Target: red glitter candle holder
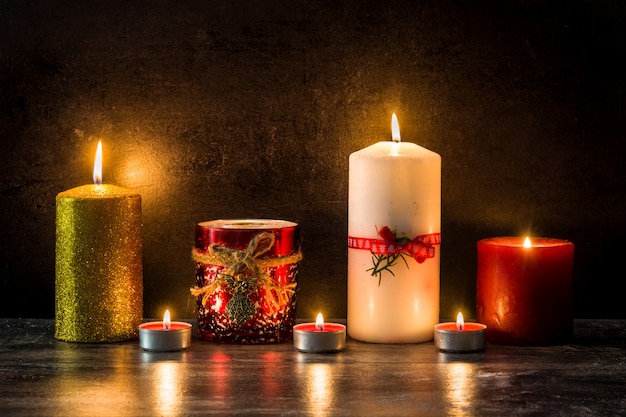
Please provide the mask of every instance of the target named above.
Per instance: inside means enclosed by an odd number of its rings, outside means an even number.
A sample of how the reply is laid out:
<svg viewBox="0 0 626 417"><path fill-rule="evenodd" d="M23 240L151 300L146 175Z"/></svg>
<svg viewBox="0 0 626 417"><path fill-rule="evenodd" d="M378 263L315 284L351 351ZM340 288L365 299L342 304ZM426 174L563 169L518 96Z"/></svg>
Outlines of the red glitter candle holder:
<svg viewBox="0 0 626 417"><path fill-rule="evenodd" d="M197 304L199 337L204 340L221 343L244 344L261 344L278 343L293 340L293 327L295 323L297 276L300 256L300 230L297 223L281 220L249 219L217 220L198 223L195 229L196 288ZM218 250L232 255L232 259L246 258L248 263L252 262L253 266L239 269L230 276L227 271L234 269L228 262L217 262L213 256ZM272 241L263 253L253 256L251 247L257 243L260 237L269 237Z"/></svg>

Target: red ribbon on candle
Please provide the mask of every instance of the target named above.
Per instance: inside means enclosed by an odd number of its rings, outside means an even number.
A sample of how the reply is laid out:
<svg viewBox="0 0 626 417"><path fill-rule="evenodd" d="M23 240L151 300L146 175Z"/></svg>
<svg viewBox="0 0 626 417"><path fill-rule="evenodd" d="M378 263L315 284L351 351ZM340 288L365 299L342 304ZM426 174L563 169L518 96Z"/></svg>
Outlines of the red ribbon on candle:
<svg viewBox="0 0 626 417"><path fill-rule="evenodd" d="M441 233L436 233L421 235L412 239L404 238L397 239L394 233L388 226L385 226L378 231L379 236L383 239L369 238L363 238L348 236L348 248L368 250L374 254L385 255L394 255L400 253L404 253L413 257L418 263L422 263L428 258L433 258L436 252L435 245L441 244Z"/></svg>

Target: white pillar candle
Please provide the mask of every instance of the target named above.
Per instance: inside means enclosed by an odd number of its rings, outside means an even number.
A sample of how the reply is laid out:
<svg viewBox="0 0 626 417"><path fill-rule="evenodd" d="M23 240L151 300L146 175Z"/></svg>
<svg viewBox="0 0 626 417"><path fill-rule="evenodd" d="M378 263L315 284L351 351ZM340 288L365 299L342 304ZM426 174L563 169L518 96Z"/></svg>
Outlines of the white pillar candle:
<svg viewBox="0 0 626 417"><path fill-rule="evenodd" d="M348 236L348 333L353 339L378 343L414 343L432 340L434 325L439 322L440 256L439 250L441 214L441 156L413 143L401 142L395 113L392 120L393 141L380 142L351 154L349 160ZM377 258L382 260L377 266L382 267L397 254L401 251L394 264L378 273L372 270Z"/></svg>

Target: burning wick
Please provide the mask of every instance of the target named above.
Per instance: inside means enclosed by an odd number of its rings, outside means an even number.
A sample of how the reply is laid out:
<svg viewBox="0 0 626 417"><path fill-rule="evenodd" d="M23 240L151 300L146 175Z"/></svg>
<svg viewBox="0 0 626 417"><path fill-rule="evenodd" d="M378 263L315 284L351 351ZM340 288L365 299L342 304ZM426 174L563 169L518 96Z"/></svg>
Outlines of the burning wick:
<svg viewBox="0 0 626 417"><path fill-rule="evenodd" d="M171 321L170 314L169 310L166 310L164 314L163 323L163 329L165 330L169 330L171 326Z"/></svg>
<svg viewBox="0 0 626 417"><path fill-rule="evenodd" d="M393 113L392 116L392 138L393 142L397 143L401 141L401 139L399 125L397 117L395 113Z"/></svg>
<svg viewBox="0 0 626 417"><path fill-rule="evenodd" d="M460 311L457 316L456 325L458 331L463 331L464 323L463 315Z"/></svg>
<svg viewBox="0 0 626 417"><path fill-rule="evenodd" d="M96 154L94 162L93 179L94 184L99 185L103 184L102 183L102 144L99 140L97 147Z"/></svg>
<svg viewBox="0 0 626 417"><path fill-rule="evenodd" d="M316 330L323 331L324 329L324 322L323 317L321 313L318 313L315 326Z"/></svg>

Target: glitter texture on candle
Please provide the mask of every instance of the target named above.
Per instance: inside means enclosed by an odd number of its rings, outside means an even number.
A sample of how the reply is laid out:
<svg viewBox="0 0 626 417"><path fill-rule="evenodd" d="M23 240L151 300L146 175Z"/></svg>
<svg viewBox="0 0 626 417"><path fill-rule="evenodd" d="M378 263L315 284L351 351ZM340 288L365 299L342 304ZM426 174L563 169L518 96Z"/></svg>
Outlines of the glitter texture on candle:
<svg viewBox="0 0 626 417"><path fill-rule="evenodd" d="M103 185L84 185L58 194L56 200L56 274L55 337L60 340L72 342L111 342L138 338L138 325L142 322L143 308L141 198L139 194L123 188L107 184Z"/></svg>

